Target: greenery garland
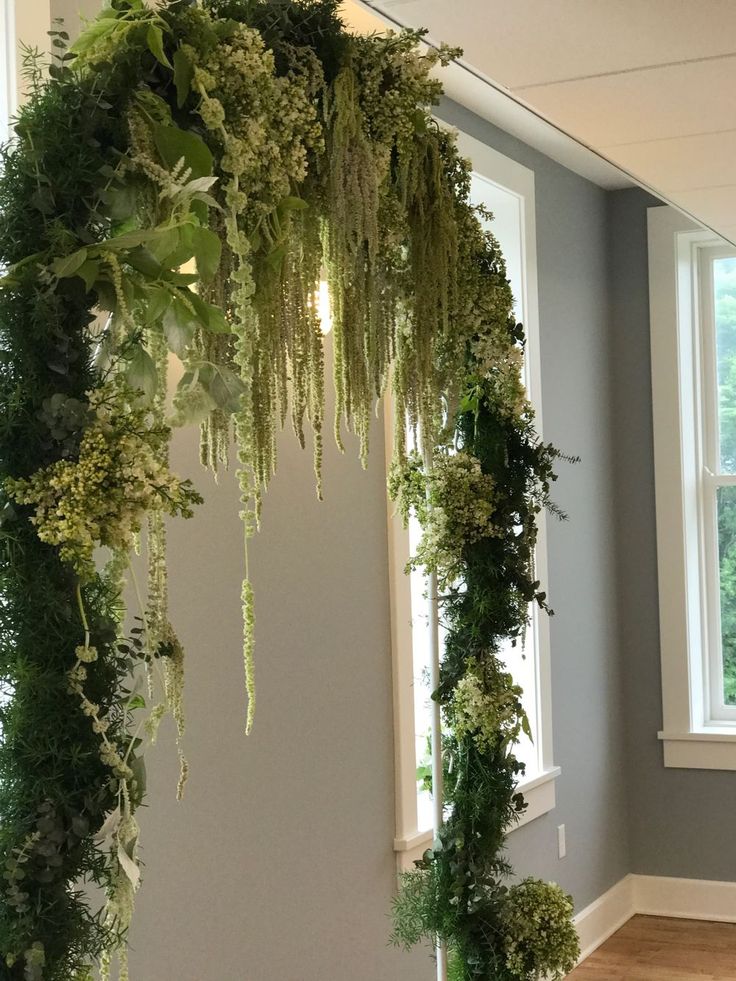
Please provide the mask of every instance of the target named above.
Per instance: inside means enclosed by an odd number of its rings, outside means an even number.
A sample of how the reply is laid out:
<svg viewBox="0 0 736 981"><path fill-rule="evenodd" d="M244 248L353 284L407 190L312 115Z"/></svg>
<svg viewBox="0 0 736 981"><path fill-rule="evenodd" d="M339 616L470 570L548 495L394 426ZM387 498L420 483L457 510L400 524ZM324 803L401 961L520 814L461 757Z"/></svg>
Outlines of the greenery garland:
<svg viewBox="0 0 736 981"><path fill-rule="evenodd" d="M127 978L126 938L140 877L136 812L145 796L145 753L167 711L176 720L184 788L183 652L167 612L165 515L189 515L201 498L167 466L171 426L200 424L203 463L214 470L226 464L235 437L246 539L258 527L261 497L277 465L275 435L288 416L302 445L306 419L312 428L319 495L323 420L323 352L316 298L325 268L333 303L337 444L344 423L357 432L364 461L374 403L391 385L397 418L391 486L404 513L416 508L425 532L416 561L439 573L450 632L438 693L447 726L447 822L432 850L404 881L396 905L396 939L406 944L438 936L451 945L454 978L531 979L568 970L577 952L569 899L556 887L529 881L508 888L501 852L505 828L524 803L514 789L520 770L511 746L525 724L519 692L497 658L500 642L523 632L530 601L545 602L533 574L534 516L545 504L555 451L537 442L521 379L521 330L511 316L511 296L500 252L469 201L469 166L429 114L442 89L431 71L454 52L420 53L417 32L358 38L347 33L337 15L337 0L182 0L150 7L141 0L111 0L70 50L63 30L52 35L54 53L45 82L37 57L27 60L32 96L19 115L0 179L0 261L7 269L0 291L0 508L0 671L5 697L0 712L1 976L11 981L87 981L95 968ZM250 728L255 705L253 654L254 603L245 550L244 651ZM405 448L405 419L437 450L428 473ZM137 582L129 558L144 539L148 565L146 588ZM184 366L171 402L167 395L167 367L172 358ZM83 891L91 883L104 889L108 903L98 912ZM127 620L121 595L128 580L137 603Z"/></svg>

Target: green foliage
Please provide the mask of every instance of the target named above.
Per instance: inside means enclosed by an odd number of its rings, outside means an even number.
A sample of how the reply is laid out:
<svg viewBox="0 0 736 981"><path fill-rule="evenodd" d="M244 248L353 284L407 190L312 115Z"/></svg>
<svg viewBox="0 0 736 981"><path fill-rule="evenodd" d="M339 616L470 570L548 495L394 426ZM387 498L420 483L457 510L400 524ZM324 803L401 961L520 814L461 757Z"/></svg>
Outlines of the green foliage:
<svg viewBox="0 0 736 981"><path fill-rule="evenodd" d="M525 927L518 975L510 967L514 893L503 883L510 870L501 856L505 829L524 804L514 789L521 769L510 748L526 724L517 688L497 657L501 642L524 632L530 602L546 603L533 574L534 516L547 502L555 451L537 442L520 379L522 329L510 318L511 296L500 252L469 201L469 165L428 114L442 90L432 71L456 52L421 52L416 31L362 39L346 33L335 0L213 0L149 6L141 0L111 0L68 52L64 32L55 32L48 81L30 64L35 91L17 121L15 142L4 150L0 194L0 404L0 686L0 865L0 948L8 981L88 981L93 966L109 981L113 953L127 978L125 938L141 873L136 812L145 797L145 752L167 710L176 723L184 789L183 651L169 620L164 514L189 514L199 497L168 470L170 425L202 423L202 461L214 470L228 459L231 435L236 436L245 535L258 525L261 495L276 467L276 434L288 414L302 445L306 418L313 430L318 494L324 405L323 351L317 301L322 265L326 266L333 306L338 444L342 419L358 434L365 462L371 415L391 376L399 424L394 447L396 490L421 516L426 536L415 560L437 571L446 589L447 651L437 697L445 714L448 822L396 900L396 939L406 945L439 935L451 945L455 978L527 978L563 963L561 949ZM254 712L254 595L247 571L242 593L249 730ZM405 454L405 416L437 450L429 473ZM127 552L145 525L148 567L145 598L129 567ZM124 575L130 575L141 610L126 639L121 594ZM183 363L171 417L167 413L167 366L171 357ZM108 894L104 911L92 911L82 886L94 883ZM569 950L569 913L558 904L554 927ZM555 896L541 892L537 910L552 923ZM113 550L104 570L92 561L99 545ZM151 699L139 694L140 673L147 674Z"/></svg>
<svg viewBox="0 0 736 981"><path fill-rule="evenodd" d="M530 919L522 931L514 914L522 894L504 884L510 870L501 857L505 833L526 805L515 787L523 768L512 753L520 733L529 731L518 688L498 657L503 642L520 638L527 625L532 601L546 610L546 597L534 575L535 518L548 501L554 462L561 454L535 437L528 406L517 416L499 396L498 374L508 371L503 357L490 368L470 354L466 382L459 401L459 411L445 451L437 453L427 474L416 457L409 459L402 476L391 485L404 515L412 508L422 524L423 536L417 557L446 584L441 604L446 629L445 651L436 698L441 702L446 729L443 744L446 804L451 808L435 843L413 872L407 873L395 905L395 942L407 945L439 936L451 951L452 976L462 981L512 979L530 981L572 966L578 943L571 922L571 906L554 902L558 894L542 884L528 883L524 890ZM474 487L470 500L455 487L455 472L436 463L453 459L474 461L480 473L493 479ZM437 548L450 500L483 516L483 522L454 522L446 541L451 548ZM504 320L509 352L519 341L518 324ZM545 916L555 925L549 933L544 929ZM484 511L473 498L482 494Z"/></svg>

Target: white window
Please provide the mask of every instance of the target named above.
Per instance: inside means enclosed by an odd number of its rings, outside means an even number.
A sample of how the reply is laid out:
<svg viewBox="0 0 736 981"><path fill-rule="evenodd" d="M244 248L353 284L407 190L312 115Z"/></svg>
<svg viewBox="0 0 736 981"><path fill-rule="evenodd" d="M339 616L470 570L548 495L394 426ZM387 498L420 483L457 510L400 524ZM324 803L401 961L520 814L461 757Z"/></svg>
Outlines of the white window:
<svg viewBox="0 0 736 981"><path fill-rule="evenodd" d="M695 226L669 207L649 210L649 250L652 370L663 702L664 761L667 766L736 770L736 249L712 233Z"/></svg>
<svg viewBox="0 0 736 981"><path fill-rule="evenodd" d="M394 690L396 789L396 849L405 868L428 847L432 839L432 802L417 775L417 768L426 762L431 717L429 675L429 616L425 584L420 572L406 578L403 570L418 541L419 529L415 523L406 531L389 506L389 540ZM525 325L527 338L525 371L527 388L535 409L538 430L542 427L536 268L534 173L463 133L459 136L459 150L473 162L472 196L475 203L484 205L495 215L491 228L503 251L514 296L516 317ZM555 779L561 771L553 766L548 618L534 609L524 649L510 647L505 652L508 667L524 690L524 705L532 727L533 741L524 737L514 751L527 767L520 788L529 804L520 824L527 823L555 807ZM546 583L547 573L545 524L542 516L536 556L538 577ZM393 424L387 412L387 435Z"/></svg>

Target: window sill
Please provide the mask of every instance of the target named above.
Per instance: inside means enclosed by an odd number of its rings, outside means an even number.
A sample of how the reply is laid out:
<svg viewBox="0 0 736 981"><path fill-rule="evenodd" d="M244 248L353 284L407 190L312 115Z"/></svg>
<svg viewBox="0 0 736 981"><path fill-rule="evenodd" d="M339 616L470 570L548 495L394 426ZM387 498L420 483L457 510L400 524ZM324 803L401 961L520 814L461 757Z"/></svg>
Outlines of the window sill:
<svg viewBox="0 0 736 981"><path fill-rule="evenodd" d="M552 767L533 778L523 781L517 788L524 796L528 806L521 817L507 833L511 834L514 832L554 809L556 805L556 791L555 782L561 773L561 767Z"/></svg>
<svg viewBox="0 0 736 981"><path fill-rule="evenodd" d="M517 790L524 794L527 804L527 808L517 823L507 830L509 835L555 808L556 800L555 781L561 773L561 767L553 767L548 770L518 785ZM413 865L431 845L433 840L433 830L427 830L394 840L394 849L397 854L399 864L402 870L410 869Z"/></svg>
<svg viewBox="0 0 736 981"><path fill-rule="evenodd" d="M679 768L721 770L736 770L736 726L724 725L711 725L695 731L677 733L659 732L658 737L664 748L664 767Z"/></svg>

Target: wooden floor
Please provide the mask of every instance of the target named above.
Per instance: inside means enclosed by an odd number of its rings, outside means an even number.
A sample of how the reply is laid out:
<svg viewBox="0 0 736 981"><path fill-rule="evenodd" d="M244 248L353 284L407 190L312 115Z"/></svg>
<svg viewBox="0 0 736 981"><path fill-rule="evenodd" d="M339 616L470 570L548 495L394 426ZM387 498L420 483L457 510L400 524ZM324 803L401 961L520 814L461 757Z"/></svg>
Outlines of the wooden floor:
<svg viewBox="0 0 736 981"><path fill-rule="evenodd" d="M685 920L645 916L635 916L568 976L569 981L736 981L736 924Z"/></svg>

